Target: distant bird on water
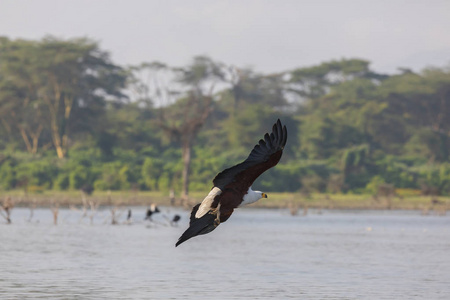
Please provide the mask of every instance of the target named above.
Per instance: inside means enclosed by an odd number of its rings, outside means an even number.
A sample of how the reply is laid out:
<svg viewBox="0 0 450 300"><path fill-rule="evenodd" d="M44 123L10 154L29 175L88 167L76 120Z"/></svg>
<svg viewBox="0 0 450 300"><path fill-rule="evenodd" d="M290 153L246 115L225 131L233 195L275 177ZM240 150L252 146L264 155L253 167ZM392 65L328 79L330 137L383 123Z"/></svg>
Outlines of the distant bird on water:
<svg viewBox="0 0 450 300"><path fill-rule="evenodd" d="M171 226L177 226L178 223L181 218L180 215L177 214L175 215L174 216L170 222Z"/></svg>
<svg viewBox="0 0 450 300"><path fill-rule="evenodd" d="M261 139L251 152L245 161L223 171L216 176L213 181L213 187L210 192L202 202L194 206L191 212L189 227L177 241L176 246L195 236L209 233L215 229L219 224L225 222L231 215L235 208L255 202L262 198L267 198L266 194L260 191L253 191L251 187L254 181L264 172L278 163L281 158L287 139L287 130L278 119L273 126L271 134L266 133L263 140Z"/></svg>
<svg viewBox="0 0 450 300"><path fill-rule="evenodd" d="M151 222L151 216L155 213L159 213L160 211L156 205L155 204L151 204L151 205L149 209L147 209L146 216L144 220L150 220Z"/></svg>

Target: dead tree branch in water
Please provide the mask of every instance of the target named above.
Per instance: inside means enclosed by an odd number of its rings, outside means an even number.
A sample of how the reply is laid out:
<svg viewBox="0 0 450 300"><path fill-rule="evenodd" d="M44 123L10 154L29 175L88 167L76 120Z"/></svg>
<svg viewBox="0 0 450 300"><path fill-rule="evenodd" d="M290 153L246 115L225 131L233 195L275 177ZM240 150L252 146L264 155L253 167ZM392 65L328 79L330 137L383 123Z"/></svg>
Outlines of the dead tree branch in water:
<svg viewBox="0 0 450 300"><path fill-rule="evenodd" d="M87 194L82 191L81 191L82 209L82 214L79 220L80 223L87 215L88 207Z"/></svg>
<svg viewBox="0 0 450 300"><path fill-rule="evenodd" d="M50 208L52 212L53 216L54 225L57 225L58 221L59 209L59 203L55 202L52 199L51 201Z"/></svg>
<svg viewBox="0 0 450 300"><path fill-rule="evenodd" d="M111 223L112 225L116 225L119 224L118 220L121 216L125 210L121 209L117 206L115 206L110 209L111 213ZM115 213L118 212L118 214Z"/></svg>
<svg viewBox="0 0 450 300"><path fill-rule="evenodd" d="M94 216L96 215L98 208L100 204L100 201L97 199L92 198L90 199L89 200L89 205L91 212L90 217L89 215L90 221L91 226L93 223Z"/></svg>
<svg viewBox="0 0 450 300"><path fill-rule="evenodd" d="M35 210L37 206L37 202L36 198L33 198L30 203L29 210L30 208L30 213L29 217L27 221L30 222L31 222L33 217L34 217L34 210Z"/></svg>
<svg viewBox="0 0 450 300"><path fill-rule="evenodd" d="M111 215L111 223L112 225L116 225L118 223L116 217L117 206L116 208L115 206L110 209Z"/></svg>
<svg viewBox="0 0 450 300"><path fill-rule="evenodd" d="M11 211L13 208L15 203L14 202L11 198L11 197L7 196L9 197L4 198L3 203L0 204L0 216L1 214L3 218L4 217L8 224L11 224ZM4 211L5 213L2 212Z"/></svg>
<svg viewBox="0 0 450 300"><path fill-rule="evenodd" d="M82 214L79 221L80 222L86 217L88 216L88 211L90 211L89 217L91 226L93 224L93 220L97 212L98 208L100 204L100 200L95 198L89 197L90 193L88 193L82 190L81 192L82 206Z"/></svg>

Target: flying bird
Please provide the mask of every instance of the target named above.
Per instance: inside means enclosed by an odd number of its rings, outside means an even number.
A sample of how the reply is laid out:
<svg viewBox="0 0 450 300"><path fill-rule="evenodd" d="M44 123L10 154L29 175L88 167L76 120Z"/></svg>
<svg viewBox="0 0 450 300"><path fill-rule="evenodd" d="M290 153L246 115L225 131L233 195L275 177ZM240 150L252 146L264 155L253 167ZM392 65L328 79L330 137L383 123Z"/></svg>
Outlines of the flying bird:
<svg viewBox="0 0 450 300"><path fill-rule="evenodd" d="M202 202L194 206L191 212L189 227L177 241L176 246L195 236L209 233L215 229L219 224L225 222L231 215L235 208L255 202L262 198L267 198L266 194L260 191L252 191L252 183L264 172L278 163L280 159L287 140L287 130L278 119L273 126L271 134L267 133L264 136L253 149L245 161L223 171L218 174L213 180L213 187L209 193Z"/></svg>

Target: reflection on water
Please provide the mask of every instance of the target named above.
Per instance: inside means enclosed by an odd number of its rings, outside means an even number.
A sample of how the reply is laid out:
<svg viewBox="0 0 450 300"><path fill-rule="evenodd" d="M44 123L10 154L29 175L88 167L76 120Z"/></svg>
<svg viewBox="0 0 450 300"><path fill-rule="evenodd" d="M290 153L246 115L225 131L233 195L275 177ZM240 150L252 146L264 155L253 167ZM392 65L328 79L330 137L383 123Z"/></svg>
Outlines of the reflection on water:
<svg viewBox="0 0 450 300"><path fill-rule="evenodd" d="M36 210L32 223L25 221L29 215L28 209L15 208L12 214L13 225L0 224L0 299L248 299L269 298L282 299L291 298L314 299L450 299L450 217L425 217L416 212L346 212L326 211L323 215L310 214L306 217L292 217L284 210L239 209L229 221L210 234L194 238L175 248L175 242L187 226L188 211L162 209L169 217L176 213L183 215L178 228L162 225L165 220L161 215L154 218L161 224L149 226L145 223L115 226L107 224L108 210L96 217L93 226L86 220L80 224L78 213L68 210L60 210L60 224L54 227L50 209ZM143 220L145 208L133 208L134 220Z"/></svg>

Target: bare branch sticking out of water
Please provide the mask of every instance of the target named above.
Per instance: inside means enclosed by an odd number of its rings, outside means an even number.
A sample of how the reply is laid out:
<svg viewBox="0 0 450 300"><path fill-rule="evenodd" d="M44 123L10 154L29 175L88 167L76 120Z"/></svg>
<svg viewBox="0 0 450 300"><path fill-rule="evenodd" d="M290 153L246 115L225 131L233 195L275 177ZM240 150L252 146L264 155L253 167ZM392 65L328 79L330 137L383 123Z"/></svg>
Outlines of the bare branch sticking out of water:
<svg viewBox="0 0 450 300"><path fill-rule="evenodd" d="M84 192L81 192L82 208L82 214L79 220L79 223L81 223L83 219L87 216L88 207L87 196Z"/></svg>
<svg viewBox="0 0 450 300"><path fill-rule="evenodd" d="M95 215L97 214L97 211L100 205L100 200L92 197L88 197L89 194L83 191L81 191L82 208L81 207L82 213L79 222L80 224L85 217L89 217L91 226L93 224ZM71 210L74 210L79 211L79 209L74 206L70 206ZM88 215L89 210L90 214Z"/></svg>
<svg viewBox="0 0 450 300"><path fill-rule="evenodd" d="M91 226L93 223L94 216L96 215L98 208L100 204L100 201L92 198L90 199L89 200L89 205L91 212L90 217L89 215L90 221Z"/></svg>
<svg viewBox="0 0 450 300"><path fill-rule="evenodd" d="M52 199L51 201L50 208L52 212L53 216L54 225L57 225L58 221L59 211L59 203L56 202Z"/></svg>
<svg viewBox="0 0 450 300"><path fill-rule="evenodd" d="M7 223L10 224L12 223L11 218L11 211L15 205L16 204L14 200L12 200L10 196L8 196L4 198L3 203L0 204L0 216L1 214L3 218L4 217Z"/></svg>
<svg viewBox="0 0 450 300"><path fill-rule="evenodd" d="M122 214L125 210L121 209L119 211L119 207L115 206L110 209L111 213L111 223L112 225L116 225L119 224L118 220ZM116 212L118 211L118 213L116 216Z"/></svg>
<svg viewBox="0 0 450 300"><path fill-rule="evenodd" d="M29 217L27 221L30 222L31 222L33 217L34 217L34 210L35 210L37 206L37 202L36 198L33 198L31 201L30 208L29 206L30 212L30 213Z"/></svg>

